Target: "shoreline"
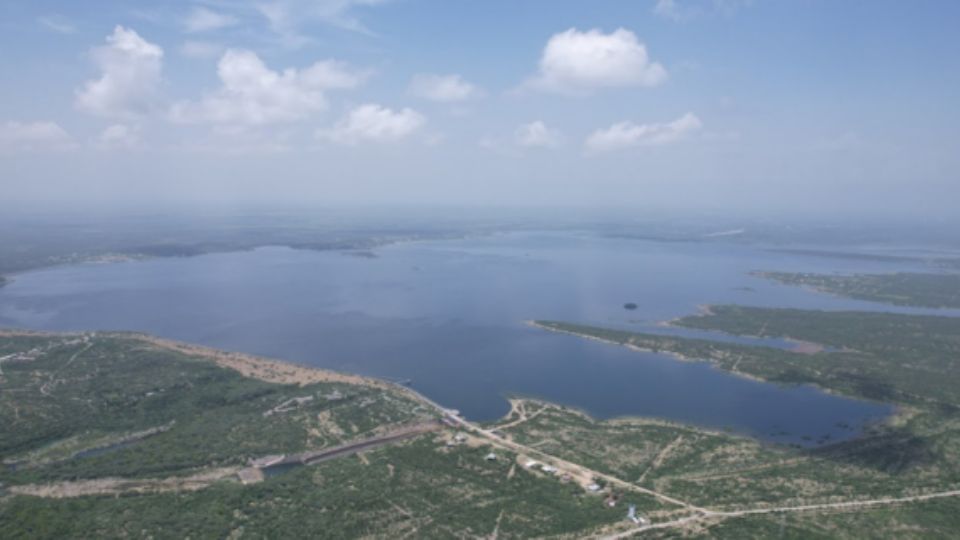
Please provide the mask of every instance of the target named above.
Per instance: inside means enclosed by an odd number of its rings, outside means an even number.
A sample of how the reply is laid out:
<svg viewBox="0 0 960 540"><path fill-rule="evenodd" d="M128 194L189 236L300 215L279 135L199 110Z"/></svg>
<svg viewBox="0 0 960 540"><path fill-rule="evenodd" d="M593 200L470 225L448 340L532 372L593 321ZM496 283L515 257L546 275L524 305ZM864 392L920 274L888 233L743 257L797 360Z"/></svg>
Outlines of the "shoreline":
<svg viewBox="0 0 960 540"><path fill-rule="evenodd" d="M765 440L739 432L719 430L693 423L685 423L654 416L619 415L607 418L600 418L593 415L581 407L554 402L534 397L513 396L507 399L511 404L511 410L503 417L487 426L488 429L495 430L502 428L501 423L508 422L515 403L532 403L544 407L557 409L569 414L581 417L585 420L595 424L608 424L612 425L623 424L660 426L687 430L706 435L718 437L725 437L752 442L763 445L769 444L780 447L789 446L779 443Z"/></svg>
<svg viewBox="0 0 960 540"><path fill-rule="evenodd" d="M654 354L669 356L678 361L693 363L705 363L720 371L756 382L767 384L781 384L754 375L735 370L725 369L710 359L696 358L690 357L678 352L651 349L598 337L560 329L544 325L535 320L525 320L524 324L537 329L594 341L605 344L623 347L635 352ZM829 395L893 407L893 411L882 419L881 424L891 426L901 417L912 415L911 407L903 404L878 401L858 396L853 396L839 392L816 383L805 383L819 391ZM795 352L793 354L811 354L813 353ZM859 434L854 439L860 438L863 434ZM679 424L685 426L689 424Z"/></svg>
<svg viewBox="0 0 960 540"><path fill-rule="evenodd" d="M64 337L97 336L111 338L130 339L192 357L209 361L223 368L235 371L242 376L277 384L295 384L301 386L322 382L350 384L385 390L394 390L445 415L450 409L436 402L412 388L387 380L371 376L348 373L302 364L287 360L262 357L164 338L141 332L105 331L43 331L0 327L0 337ZM595 417L582 408L531 396L511 395L503 397L511 404L516 400L539 403L573 412L592 422L627 422L669 426L686 429L714 436L725 436L779 446L784 444L744 433L723 431L692 423L679 422L661 417L625 415L603 419ZM676 361L706 363L716 369L757 382L776 384L753 375L721 368L711 361L666 351L655 351L645 348L544 326L532 319L524 323L534 328L591 340L608 345L623 346L633 351L672 356ZM909 408L900 405L878 402L895 407L893 412L882 420L883 424L890 425L913 414ZM505 415L489 423L490 429L496 429L496 424L509 420L509 410ZM850 399L863 399L837 393L813 384L820 391ZM862 432L851 440L862 437Z"/></svg>
<svg viewBox="0 0 960 540"><path fill-rule="evenodd" d="M336 382L381 388L406 388L389 381L368 376L341 372L324 368L303 365L292 361L262 357L164 338L141 332L109 331L45 331L10 328L0 328L0 337L78 337L85 336L130 339L189 356L203 358L221 367L235 371L246 377L278 384L296 384L301 386L318 382Z"/></svg>

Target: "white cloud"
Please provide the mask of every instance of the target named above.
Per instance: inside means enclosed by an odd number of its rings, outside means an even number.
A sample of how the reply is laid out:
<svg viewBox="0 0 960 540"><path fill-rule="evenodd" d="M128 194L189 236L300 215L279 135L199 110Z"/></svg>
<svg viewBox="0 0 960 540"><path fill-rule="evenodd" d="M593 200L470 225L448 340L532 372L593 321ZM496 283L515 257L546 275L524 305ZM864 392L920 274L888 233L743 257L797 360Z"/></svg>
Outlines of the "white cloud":
<svg viewBox="0 0 960 540"><path fill-rule="evenodd" d="M0 125L0 151L14 152L42 150L61 150L70 149L76 146L71 136L60 126L56 122L44 121L25 123L10 121Z"/></svg>
<svg viewBox="0 0 960 540"><path fill-rule="evenodd" d="M130 126L123 124L114 124L106 128L99 136L97 142L101 147L108 148L133 148L139 144L139 128Z"/></svg>
<svg viewBox="0 0 960 540"><path fill-rule="evenodd" d="M595 131L586 139L585 144L588 151L593 152L609 151L638 146L652 146L668 144L684 139L702 128L702 123L696 115L688 112L676 120L667 123L637 124L630 122L621 122L613 125L608 128Z"/></svg>
<svg viewBox="0 0 960 540"><path fill-rule="evenodd" d="M455 102L464 101L478 96L482 93L478 88L466 81L459 75L417 74L412 80L409 87L409 91L412 95L433 101L444 102Z"/></svg>
<svg viewBox="0 0 960 540"><path fill-rule="evenodd" d="M371 33L352 13L356 7L368 7L386 3L392 0L268 0L255 4L257 11L266 18L271 29L280 37L283 44L292 47L299 47L312 40L301 32L301 26L311 22L319 22L335 26L347 30L365 33Z"/></svg>
<svg viewBox="0 0 960 540"><path fill-rule="evenodd" d="M238 23L238 19L232 15L220 13L201 6L196 6L183 21L185 31L192 33L211 31L235 25Z"/></svg>
<svg viewBox="0 0 960 540"><path fill-rule="evenodd" d="M572 28L550 38L544 49L539 65L539 72L523 86L529 88L571 94L585 93L595 89L616 87L655 86L667 80L667 72L661 64L651 61L644 44L639 41L634 33L622 28L608 34L596 29L582 32Z"/></svg>
<svg viewBox="0 0 960 540"><path fill-rule="evenodd" d="M93 60L102 73L99 79L87 81L76 95L76 106L83 111L106 117L129 118L144 114L155 105L161 80L163 49L143 39L134 31L118 25L107 39L107 45L95 48L92 52Z"/></svg>
<svg viewBox="0 0 960 540"><path fill-rule="evenodd" d="M45 16L37 18L37 22L46 28L57 33L64 34L74 34L77 30L75 25L71 21L61 16L54 15L50 16Z"/></svg>
<svg viewBox="0 0 960 540"><path fill-rule="evenodd" d="M515 141L517 145L528 147L553 147L559 145L561 141L561 136L558 131L548 128L544 122L540 121L536 121L519 126L515 133Z"/></svg>
<svg viewBox="0 0 960 540"><path fill-rule="evenodd" d="M363 141L378 142L386 142L397 141L416 133L426 122L425 117L413 109L407 108L397 111L375 104L365 104L353 109L330 130L317 132L318 137L327 139L342 144L356 144Z"/></svg>
<svg viewBox="0 0 960 540"><path fill-rule="evenodd" d="M657 0L652 11L657 15L677 21L686 21L704 15L716 13L730 15L738 9L751 3L753 0Z"/></svg>
<svg viewBox="0 0 960 540"><path fill-rule="evenodd" d="M198 102L182 102L174 105L170 115L174 121L186 123L203 123L245 125L259 125L301 121L327 108L325 90L351 88L362 83L368 74L350 69L343 63L331 60L322 61L302 70L287 68L280 72L269 69L254 52L242 50L228 50L219 61L217 73L222 83L221 89L208 95Z"/></svg>
<svg viewBox="0 0 960 540"><path fill-rule="evenodd" d="M225 47L218 43L204 41L188 40L181 45L180 49L180 53L184 56L189 58L204 59L216 58L224 53Z"/></svg>
<svg viewBox="0 0 960 540"><path fill-rule="evenodd" d="M675 20L683 20L694 16L697 12L694 8L687 6L683 6L675 0L657 0L657 1L652 11L657 15Z"/></svg>

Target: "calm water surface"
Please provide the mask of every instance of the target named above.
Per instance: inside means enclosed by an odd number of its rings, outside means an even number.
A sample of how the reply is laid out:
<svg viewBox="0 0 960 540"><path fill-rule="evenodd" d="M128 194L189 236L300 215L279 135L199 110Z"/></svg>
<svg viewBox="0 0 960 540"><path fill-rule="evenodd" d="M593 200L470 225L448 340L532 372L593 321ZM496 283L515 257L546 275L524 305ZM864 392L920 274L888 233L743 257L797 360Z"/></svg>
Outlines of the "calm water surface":
<svg viewBox="0 0 960 540"><path fill-rule="evenodd" d="M186 341L369 375L413 380L412 386L444 405L457 408L473 420L491 420L507 412L506 394L532 395L583 409L599 417L643 415L738 431L770 440L802 443L849 438L858 432L845 426L860 426L889 414L892 407L828 395L809 387L781 387L740 378L711 367L529 328L524 320L550 319L646 330L658 322L694 312L700 304L723 303L829 309L882 309L918 313L932 310L894 308L822 295L748 276L751 270L840 272L906 270L909 265L810 257L729 245L664 243L600 238L586 234L513 233L475 239L400 244L380 249L373 259L333 252L313 252L274 247L245 252L108 264L83 264L24 273L0 292L0 325L49 330L137 330ZM624 302L637 302L638 310L623 310ZM780 347L778 339L763 342Z"/></svg>

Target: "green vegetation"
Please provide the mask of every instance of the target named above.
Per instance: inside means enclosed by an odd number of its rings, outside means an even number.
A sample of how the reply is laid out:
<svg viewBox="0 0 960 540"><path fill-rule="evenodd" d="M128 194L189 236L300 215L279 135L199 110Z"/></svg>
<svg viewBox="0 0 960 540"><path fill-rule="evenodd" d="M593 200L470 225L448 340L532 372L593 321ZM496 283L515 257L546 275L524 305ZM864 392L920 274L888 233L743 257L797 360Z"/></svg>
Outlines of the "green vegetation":
<svg viewBox="0 0 960 540"><path fill-rule="evenodd" d="M878 431L859 440L815 449L805 449L766 444L749 438L656 420L625 418L598 422L582 413L547 404L540 404L545 410L523 422L502 429L515 441L681 499L717 510L736 510L765 505L792 505L813 504L934 491L960 485L960 420L921 414L897 418L898 427ZM923 459L907 460L896 454L901 442L890 446L890 433L902 433L907 430L928 438Z"/></svg>
<svg viewBox="0 0 960 540"><path fill-rule="evenodd" d="M541 321L536 324L548 329L591 337L647 350L673 353L685 358L709 361L722 368L770 381L788 383L810 383L851 396L925 407L935 402L947 408L960 407L960 317L920 316L873 312L829 312L735 306L713 306L707 315L687 317L673 322L679 326L751 336L788 338L830 346L836 350L807 354L785 350L602 328L558 322Z"/></svg>
<svg viewBox="0 0 960 540"><path fill-rule="evenodd" d="M163 349L131 336L49 338L41 336L25 336L0 339L0 357L21 353L2 362L4 391L0 395L0 456L6 464L18 464L16 470L0 472L0 481L8 485L58 480L92 478L107 476L142 477L184 475L204 467L241 466L250 458L273 453L289 453L338 444L383 427L415 421L417 403L399 393L361 386L331 383L302 386L275 384L248 378L210 362ZM289 399L311 396L308 403L282 414L264 414ZM125 442L119 448L79 459L65 459L78 452L110 446L111 442ZM132 442L129 435L150 430L157 431Z"/></svg>
<svg viewBox="0 0 960 540"><path fill-rule="evenodd" d="M649 419L596 420L578 411L533 400L516 400L509 417L489 427L505 435L509 445L468 428L465 440L454 443L455 430L435 428L436 413L404 388L327 375L307 380L274 365L257 376L302 382L284 384L246 377L201 350L178 348L135 334L50 335L0 332L0 508L0 538L33 538L146 536L164 538L328 536L339 537L574 537L628 531L624 507L634 503L640 515L660 524L693 517L680 528L647 531L651 537L792 538L860 537L865 530L879 537L944 538L960 527L960 497L912 501L911 497L960 490L960 318L728 306L713 306L700 315L673 321L678 326L743 335L785 338L823 346L802 348L804 352L543 321L542 328L713 363L732 372L786 384L809 383L843 394L898 404L901 410L888 423L869 427L859 439L809 448L773 445L734 435ZM318 450L426 424L435 430L361 453L250 480L250 459ZM703 516L625 486L618 479L725 515ZM798 506L885 500L907 498L896 505L789 510ZM528 459L551 461L550 455L568 461L556 475L525 464ZM577 476L605 485L601 495L587 493ZM737 515L767 509L772 513Z"/></svg>
<svg viewBox="0 0 960 540"><path fill-rule="evenodd" d="M582 489L537 476L520 468L510 477L511 463L506 459L488 463L482 458L489 448L464 446L448 451L430 437L422 437L408 444L380 449L365 456L366 462L353 457L300 468L246 487L234 482L221 482L201 491L118 497L85 497L66 499L15 497L0 502L0 536L7 538L35 538L148 536L156 538L221 538L241 535L256 538L339 537L373 536L382 538L479 536L491 534L498 522L500 538L522 538L580 531L623 519L623 509L607 509L596 496L586 495Z"/></svg>
<svg viewBox="0 0 960 540"><path fill-rule="evenodd" d="M824 292L862 300L888 303L896 305L938 308L960 308L960 274L901 273L887 274L826 275L822 274L778 272L758 272L756 275L790 285L805 286Z"/></svg>
<svg viewBox="0 0 960 540"><path fill-rule="evenodd" d="M960 318L872 312L831 312L734 306L713 306L708 314L680 319L676 324L693 328L722 331L734 334L767 337L785 337L829 346L838 350L808 355L750 347L737 348L745 356L736 369L770 380L810 382L854 396L920 406L936 403L948 410L960 406Z"/></svg>
<svg viewBox="0 0 960 540"><path fill-rule="evenodd" d="M243 376L204 357L179 353L134 334L51 335L0 333L0 456L6 465L0 470L0 538L39 538L144 536L157 538L292 537L399 537L407 534L422 537L483 536L497 530L501 538L575 534L623 521L624 508L607 508L600 496L587 494L580 486L516 466L517 456L498 447L495 462L483 458L494 449L478 440L448 447L453 431L433 432L351 456L295 468L251 484L241 484L237 475L253 458L335 446L408 426L435 422L436 415L401 388L329 382L300 385L271 383ZM636 495L630 500L646 511L661 508L650 496Z"/></svg>
<svg viewBox="0 0 960 540"><path fill-rule="evenodd" d="M923 415L900 419L903 429L920 433L929 439L930 459L910 462L884 462L871 453L885 452L883 435L876 434L861 441L811 451L764 444L754 440L655 420L628 418L597 422L583 413L548 404L527 402L526 410L544 409L524 422L501 428L513 440L661 492L718 511L729 511L877 499L955 489L960 483L960 423L957 419ZM706 520L685 532L695 537L747 538L776 537L783 520L786 538L861 537L864 530L870 530L874 538L941 537L960 526L960 502L955 498L878 508L765 515ZM644 511L646 516L662 522L676 516L675 510ZM677 535L676 529L661 536L673 538ZM868 526L875 519L879 527Z"/></svg>
<svg viewBox="0 0 960 540"><path fill-rule="evenodd" d="M960 269L960 258L952 257L946 257L940 254L925 256L857 252L853 251L837 251L817 249L787 248L769 249L768 251L825 258L866 261L897 263L913 263L929 265L934 268L949 269Z"/></svg>
<svg viewBox="0 0 960 540"><path fill-rule="evenodd" d="M683 535L684 538L698 538L745 540L753 539L762 540L773 538L788 540L809 540L878 538L923 539L936 540L955 537L960 524L956 502L949 500L938 500L912 503L908 505L877 508L861 508L854 511L773 514L760 516L749 516L721 521L707 522ZM644 539L678 538L676 530L662 531L651 531L642 535Z"/></svg>
<svg viewBox="0 0 960 540"><path fill-rule="evenodd" d="M761 379L788 384L809 383L851 396L895 403L902 407L897 416L884 425L872 426L858 439L811 449L786 448L687 427L642 420L595 421L583 415L552 407L528 421L506 429L519 441L574 460L583 460L599 470L633 479L650 488L713 509L731 510L898 497L960 488L960 322L959 318L859 312L831 312L714 305L704 314L673 321L676 325L748 336L788 338L830 347L813 353L632 332L541 320L541 327L641 349L669 353L685 359L709 361L718 367ZM822 512L758 515L700 522L690 533L707 537L760 538L783 532L784 537L858 537L873 518L879 526L869 528L880 537L939 537L960 527L960 504L956 498L897 505L892 508L866 508L851 512Z"/></svg>

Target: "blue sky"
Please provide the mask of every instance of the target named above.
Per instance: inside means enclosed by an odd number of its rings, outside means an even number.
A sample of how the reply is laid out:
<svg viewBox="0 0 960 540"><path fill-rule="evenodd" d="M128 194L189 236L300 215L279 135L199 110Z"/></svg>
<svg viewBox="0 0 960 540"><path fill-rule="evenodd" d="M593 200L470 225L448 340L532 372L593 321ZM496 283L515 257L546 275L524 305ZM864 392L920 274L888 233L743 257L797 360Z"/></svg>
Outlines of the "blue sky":
<svg viewBox="0 0 960 540"><path fill-rule="evenodd" d="M30 201L255 201L381 204L633 205L639 207L907 212L949 211L958 195L960 96L960 2L709 0L592 1L326 0L209 0L164 2L32 0L0 2L0 177L8 199Z"/></svg>

